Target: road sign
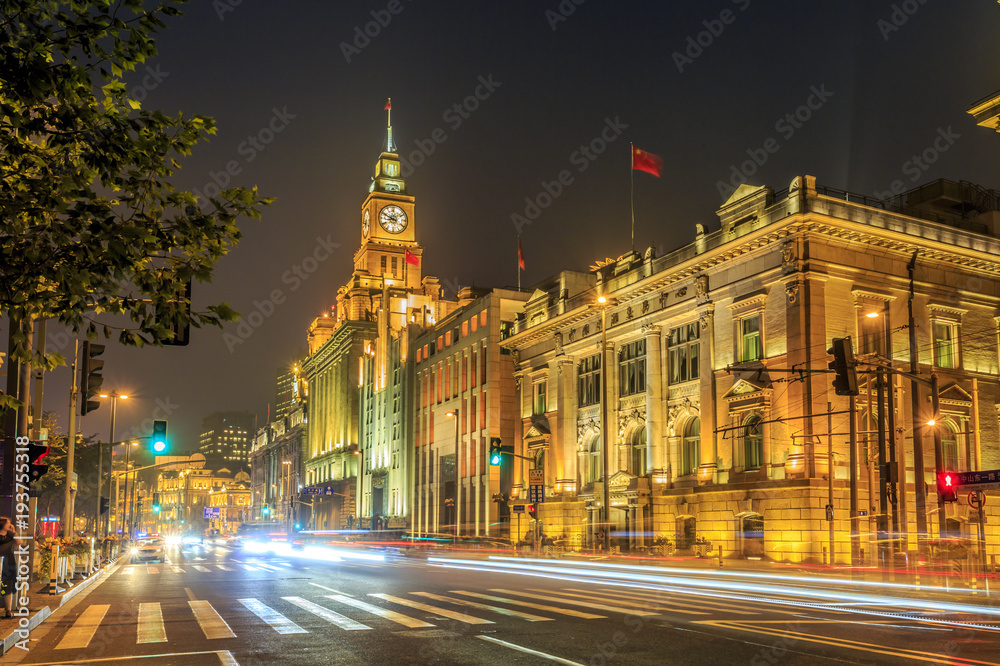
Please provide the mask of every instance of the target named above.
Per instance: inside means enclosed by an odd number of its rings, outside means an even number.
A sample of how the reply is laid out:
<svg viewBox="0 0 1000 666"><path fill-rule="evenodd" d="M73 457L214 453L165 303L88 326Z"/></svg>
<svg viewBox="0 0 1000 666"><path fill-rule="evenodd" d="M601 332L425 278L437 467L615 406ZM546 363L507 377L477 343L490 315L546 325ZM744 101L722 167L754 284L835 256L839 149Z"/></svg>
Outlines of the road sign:
<svg viewBox="0 0 1000 666"><path fill-rule="evenodd" d="M529 485L544 485L544 469L539 468L529 470Z"/></svg>
<svg viewBox="0 0 1000 666"><path fill-rule="evenodd" d="M975 507L979 508L979 493L976 491L970 491L968 495L968 501L969 505ZM984 507L986 503L986 496L982 494L982 503Z"/></svg>
<svg viewBox="0 0 1000 666"><path fill-rule="evenodd" d="M544 502L544 485L533 484L529 486L529 502L535 504Z"/></svg>
<svg viewBox="0 0 1000 666"><path fill-rule="evenodd" d="M301 494L306 495L321 495L323 491L323 488L315 487L307 487L302 489Z"/></svg>
<svg viewBox="0 0 1000 666"><path fill-rule="evenodd" d="M521 504L516 504L518 505L513 505L511 508L514 513L524 513L525 511L525 506L527 505Z"/></svg>
<svg viewBox="0 0 1000 666"><path fill-rule="evenodd" d="M858 517L864 517L868 515L868 514L867 510L858 510L857 513Z"/></svg>
<svg viewBox="0 0 1000 666"><path fill-rule="evenodd" d="M834 507L830 504L825 505L826 513L826 521L833 521L834 517L833 513Z"/></svg>
<svg viewBox="0 0 1000 666"><path fill-rule="evenodd" d="M204 507L204 519L209 520L216 520L221 518L221 507Z"/></svg>

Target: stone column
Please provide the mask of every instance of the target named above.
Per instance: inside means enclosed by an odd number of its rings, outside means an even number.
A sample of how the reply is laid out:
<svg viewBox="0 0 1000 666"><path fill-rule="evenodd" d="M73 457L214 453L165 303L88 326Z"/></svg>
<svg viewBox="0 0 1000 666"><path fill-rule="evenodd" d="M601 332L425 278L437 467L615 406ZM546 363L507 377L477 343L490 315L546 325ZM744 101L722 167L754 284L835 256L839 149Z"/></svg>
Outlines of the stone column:
<svg viewBox="0 0 1000 666"><path fill-rule="evenodd" d="M661 328L657 326L644 327L644 333L646 344L646 422L647 434L646 474L653 471L660 472L665 468L665 457L663 437L663 423L665 404L663 393L663 364L661 344Z"/></svg>
<svg viewBox="0 0 1000 666"><path fill-rule="evenodd" d="M574 488L570 496L575 496L578 490L575 485L576 481L577 392L576 365L572 357L561 355L552 364L554 372L550 373L556 380L556 395L555 436L549 456L550 480L556 489Z"/></svg>
<svg viewBox="0 0 1000 666"><path fill-rule="evenodd" d="M699 352L700 401L699 410L701 421L700 451L701 457L700 476L711 475L709 480L713 480L717 471L717 459L718 455L716 430L719 405L717 405L714 366L715 347L714 308L711 304L701 312L699 318L700 335Z"/></svg>

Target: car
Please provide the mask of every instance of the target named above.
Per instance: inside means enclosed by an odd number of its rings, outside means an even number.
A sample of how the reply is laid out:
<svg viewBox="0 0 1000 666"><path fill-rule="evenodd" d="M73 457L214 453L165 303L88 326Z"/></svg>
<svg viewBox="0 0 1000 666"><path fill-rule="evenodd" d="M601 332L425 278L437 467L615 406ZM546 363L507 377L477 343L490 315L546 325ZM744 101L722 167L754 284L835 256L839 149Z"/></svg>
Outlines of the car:
<svg viewBox="0 0 1000 666"><path fill-rule="evenodd" d="M159 538L149 538L138 542L132 551L133 559L140 561L158 561L162 563L164 559L163 551L164 547L163 540Z"/></svg>

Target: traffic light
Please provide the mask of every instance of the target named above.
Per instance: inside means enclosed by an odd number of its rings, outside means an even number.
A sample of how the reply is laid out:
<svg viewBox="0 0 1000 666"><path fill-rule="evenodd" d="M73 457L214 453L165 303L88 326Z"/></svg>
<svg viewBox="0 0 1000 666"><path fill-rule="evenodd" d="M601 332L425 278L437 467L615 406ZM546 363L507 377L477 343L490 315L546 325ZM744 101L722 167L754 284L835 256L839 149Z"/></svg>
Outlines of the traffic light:
<svg viewBox="0 0 1000 666"><path fill-rule="evenodd" d="M110 499L102 496L100 499L100 514L102 515L108 513L110 505Z"/></svg>
<svg viewBox="0 0 1000 666"><path fill-rule="evenodd" d="M29 442L29 482L36 482L48 471L48 465L43 459L49 454L49 446L41 443Z"/></svg>
<svg viewBox="0 0 1000 666"><path fill-rule="evenodd" d="M167 420L153 420L153 429L151 443L152 448L155 453L164 453L167 448Z"/></svg>
<svg viewBox="0 0 1000 666"><path fill-rule="evenodd" d="M953 502L957 501L957 491L958 481L954 472L945 471L938 473L937 478L939 496L943 502Z"/></svg>
<svg viewBox="0 0 1000 666"><path fill-rule="evenodd" d="M269 508L267 504L263 504L261 511L262 516L269 516Z"/></svg>
<svg viewBox="0 0 1000 666"><path fill-rule="evenodd" d="M152 508L153 513L159 513L161 510L161 501L159 493L154 493L153 495Z"/></svg>
<svg viewBox="0 0 1000 666"><path fill-rule="evenodd" d="M101 372L105 362L96 358L105 352L105 345L84 341L81 362L81 371L79 376L80 412L82 416L100 407L100 401L96 399L99 395L103 379Z"/></svg>
<svg viewBox="0 0 1000 666"><path fill-rule="evenodd" d="M501 464L502 454L501 438L493 437L490 442L490 465L497 466Z"/></svg>
<svg viewBox="0 0 1000 666"><path fill-rule="evenodd" d="M832 342L833 346L827 351L834 356L834 361L827 366L836 373L833 383L836 395L855 396L859 395L856 367L853 354L851 336L843 338L834 338Z"/></svg>

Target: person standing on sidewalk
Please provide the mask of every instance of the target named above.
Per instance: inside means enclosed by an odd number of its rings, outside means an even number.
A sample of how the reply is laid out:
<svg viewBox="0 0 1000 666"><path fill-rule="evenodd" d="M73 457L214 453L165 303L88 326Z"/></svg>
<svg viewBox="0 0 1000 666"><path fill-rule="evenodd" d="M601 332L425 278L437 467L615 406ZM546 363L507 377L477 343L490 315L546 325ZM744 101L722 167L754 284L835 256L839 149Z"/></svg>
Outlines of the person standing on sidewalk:
<svg viewBox="0 0 1000 666"><path fill-rule="evenodd" d="M0 517L0 592L2 596L5 613L4 618L13 618L12 610L16 573L17 569L14 556L14 529L10 519L6 517Z"/></svg>

